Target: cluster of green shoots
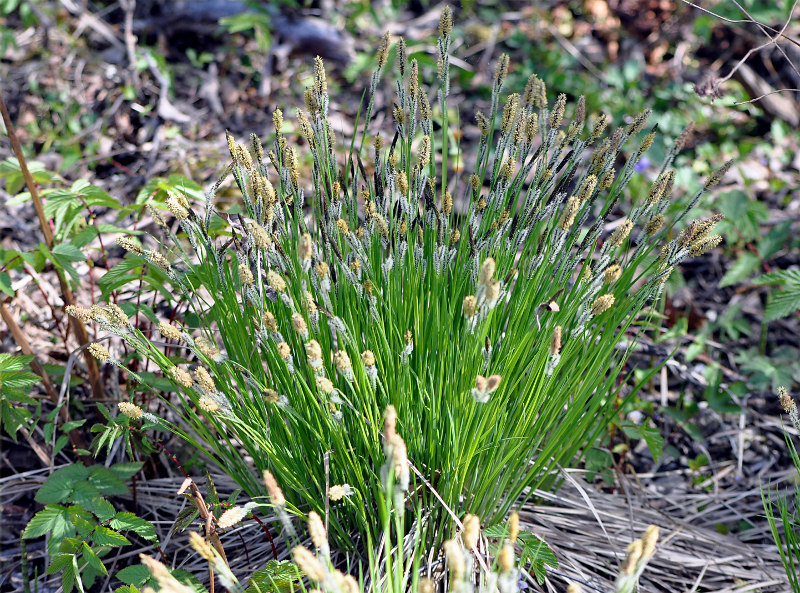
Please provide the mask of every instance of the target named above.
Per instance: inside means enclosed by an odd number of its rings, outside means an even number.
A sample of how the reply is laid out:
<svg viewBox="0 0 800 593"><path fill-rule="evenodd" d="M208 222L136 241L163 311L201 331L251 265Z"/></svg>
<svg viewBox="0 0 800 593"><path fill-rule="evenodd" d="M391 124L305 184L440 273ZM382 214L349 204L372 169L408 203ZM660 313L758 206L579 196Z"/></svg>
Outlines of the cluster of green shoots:
<svg viewBox="0 0 800 593"><path fill-rule="evenodd" d="M299 572L293 576L307 578L310 588L301 581L297 590L314 593L407 593L435 593L432 565L422 566L423 553L418 532L410 543L404 528L406 511L405 499L409 486L406 476L408 462L404 440L397 431L397 412L391 404L383 414L383 445L385 460L382 470L381 497L376 501L381 534L380 543L367 540L368 563L357 578L340 570L333 562L327 528L328 518L312 510L307 515L307 539L296 531L286 510L286 497L270 471L263 473L269 502L285 524L293 561ZM524 578L530 578L519 564L515 549L520 531L520 517L513 511L491 556L486 555L486 538L481 531L481 522L478 516L468 513L461 522L456 518L458 534L444 542L443 547L447 568L444 590L454 593L518 593ZM240 523L258 503L228 508L216 521L209 513L205 534L191 532L189 538L193 550L208 562L209 571L228 592L241 593L246 590L230 568L218 534ZM655 551L660 529L651 524L640 539L630 543L615 585L615 593L632 593L638 585L638 580ZM166 566L152 557L142 555L141 560L158 584L160 593L192 593L193 589L177 580ZM578 583L570 583L566 593L582 593ZM257 582L251 580L247 591L262 591ZM420 520L421 506L416 506L416 521ZM144 593L153 593L153 589L145 588ZM309 540L312 549L303 544Z"/></svg>
<svg viewBox="0 0 800 593"><path fill-rule="evenodd" d="M448 538L452 517L470 513L494 525L535 488L554 486L558 467L573 463L602 435L615 416L627 377L622 371L640 333L653 326L652 306L675 265L716 245L720 237L708 234L716 219L691 223L679 234L672 228L698 201L702 190L676 218L667 219L675 175L670 166L686 137L679 137L649 191L626 216L617 208L636 163L652 144L656 129L646 131L648 112L615 129L604 114L588 119L582 97L568 119L565 95L549 103L545 83L532 75L523 94L503 95L509 57L499 57L488 114L475 114L481 137L470 173L451 159L458 135L448 122L450 10L444 9L438 34L439 69L432 106L416 60L408 61L404 41L398 41L392 130L371 130L373 102L367 107L360 139L339 140L329 114L329 97L323 60L314 60L314 83L306 92L306 111L297 111L297 128L313 162L310 172L301 167L300 141L284 132L283 113L274 112L274 139L266 150L255 136L247 148L228 138L232 161L201 205L176 192L165 203L179 224L167 224L154 204L150 211L164 229L162 248L145 249L131 238L120 239L128 258L143 259L172 295L200 326L155 319L162 340L133 325L122 310L113 306L71 310L124 340L140 357L154 362L182 395L165 401L170 410L157 418L132 401L120 405L121 412L178 434L229 473L253 498L265 495L261 474L268 469L284 487L288 508L327 514L329 536L342 548L360 549L378 539L382 523L375 519L386 476L377 471L386 452L381 413L393 405L405 461L395 479L403 505L422 509L402 527L404 532L438 545ZM227 176L232 176L243 198L239 209L218 212L215 195ZM381 42L369 91L373 98L388 66L389 34ZM99 343L91 348L100 360L123 364ZM725 167L707 180L703 192L720 180Z"/></svg>

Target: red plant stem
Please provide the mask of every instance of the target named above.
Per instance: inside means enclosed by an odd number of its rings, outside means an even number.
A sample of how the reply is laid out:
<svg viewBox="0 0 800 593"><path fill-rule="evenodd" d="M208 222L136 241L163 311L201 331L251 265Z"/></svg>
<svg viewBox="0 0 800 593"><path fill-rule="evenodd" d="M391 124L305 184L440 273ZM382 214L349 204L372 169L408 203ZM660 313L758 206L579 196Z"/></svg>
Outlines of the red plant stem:
<svg viewBox="0 0 800 593"><path fill-rule="evenodd" d="M276 561L278 560L278 555L276 546L267 526L256 516L255 512L252 512L253 519L261 526L263 530L266 534L270 542L272 548L273 556Z"/></svg>

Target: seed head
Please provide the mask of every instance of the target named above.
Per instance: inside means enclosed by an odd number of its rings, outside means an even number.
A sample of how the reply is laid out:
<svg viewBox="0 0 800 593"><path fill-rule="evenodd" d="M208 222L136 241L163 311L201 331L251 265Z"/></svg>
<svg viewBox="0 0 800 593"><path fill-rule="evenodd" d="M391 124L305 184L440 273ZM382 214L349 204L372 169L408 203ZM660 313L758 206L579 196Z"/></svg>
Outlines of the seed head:
<svg viewBox="0 0 800 593"><path fill-rule="evenodd" d="M449 36L451 32L453 27L453 23L452 10L450 6L446 5L443 10L440 17L439 28L439 32L440 36L445 37Z"/></svg>
<svg viewBox="0 0 800 593"><path fill-rule="evenodd" d="M322 357L322 350L320 345L317 341L312 339L305 344L307 357L309 361L321 361Z"/></svg>
<svg viewBox="0 0 800 593"><path fill-rule="evenodd" d="M633 227L633 223L629 219L625 219L616 229L608 239L609 246L616 247L626 240Z"/></svg>
<svg viewBox="0 0 800 593"><path fill-rule="evenodd" d="M170 339L177 340L181 338L181 333L179 329L166 322L160 321L158 327L159 331L164 338Z"/></svg>
<svg viewBox="0 0 800 593"><path fill-rule="evenodd" d="M575 220L577 214L580 208L581 202L580 198L576 196L571 196L567 202L558 225L562 230L567 231L571 228Z"/></svg>
<svg viewBox="0 0 800 593"><path fill-rule="evenodd" d="M69 315L79 320L84 323L88 323L94 319L94 314L92 310L84 308L79 306L73 305L69 305L65 308L65 312Z"/></svg>
<svg viewBox="0 0 800 593"><path fill-rule="evenodd" d="M469 550L477 548L480 531L480 520L477 515L467 514L463 521L464 529L462 532L462 540L464 544Z"/></svg>
<svg viewBox="0 0 800 593"><path fill-rule="evenodd" d="M105 347L98 343L93 343L89 345L88 349L92 356L101 362L107 361L110 357L110 353Z"/></svg>
<svg viewBox="0 0 800 593"><path fill-rule="evenodd" d="M622 571L624 574L629 576L633 574L636 570L637 565L642 556L642 544L641 540L636 540L628 546L626 559L623 565Z"/></svg>
<svg viewBox="0 0 800 593"><path fill-rule="evenodd" d="M362 362L366 367L370 367L375 366L376 360L374 353L370 350L365 350L361 355Z"/></svg>
<svg viewBox="0 0 800 593"><path fill-rule="evenodd" d="M653 132L648 133L643 140L641 146L639 150L639 154L643 154L650 149L654 141L656 135L656 131L651 131Z"/></svg>
<svg viewBox="0 0 800 593"><path fill-rule="evenodd" d="M655 551L656 544L659 536L659 528L655 525L649 525L646 529L642 539L643 548L642 553L642 558L646 560L652 557L652 556Z"/></svg>
<svg viewBox="0 0 800 593"><path fill-rule="evenodd" d="M610 266L605 270L604 275L604 283L609 285L614 283L621 277L622 269L619 265L615 264Z"/></svg>
<svg viewBox="0 0 800 593"><path fill-rule="evenodd" d="M303 335L307 335L308 331L306 323L304 318L300 313L294 312L291 318L293 329L299 334Z"/></svg>
<svg viewBox="0 0 800 593"><path fill-rule="evenodd" d="M325 580L327 571L321 561L305 547L298 545L292 549L292 556L294 561L301 570L313 581L320 583Z"/></svg>
<svg viewBox="0 0 800 593"><path fill-rule="evenodd" d="M327 93L327 83L325 70L323 61L321 57L316 56L314 60L314 77L315 79L314 83L315 91L319 94Z"/></svg>
<svg viewBox="0 0 800 593"><path fill-rule="evenodd" d="M451 576L451 580L458 581L462 579L466 572L466 560L460 544L455 540L446 540L443 546Z"/></svg>
<svg viewBox="0 0 800 593"><path fill-rule="evenodd" d="M213 399L207 396L202 396L198 401L198 407L207 413L212 414L217 412L220 408L219 404Z"/></svg>
<svg viewBox="0 0 800 593"><path fill-rule="evenodd" d="M117 238L117 244L124 249L129 252L135 253L140 255L144 255L144 251L138 242L134 238L129 236Z"/></svg>
<svg viewBox="0 0 800 593"><path fill-rule="evenodd" d="M137 405L131 402L124 401L117 404L119 411L124 415L134 420L140 419L144 414L143 410Z"/></svg>
<svg viewBox="0 0 800 593"><path fill-rule="evenodd" d="M204 538L195 532L190 532L189 537L191 547L205 560L212 563L216 560L214 552L212 548Z"/></svg>
<svg viewBox="0 0 800 593"><path fill-rule="evenodd" d="M594 123L593 128L588 141L590 143L595 141L602 135L606 128L608 124L608 116L604 114L601 114Z"/></svg>
<svg viewBox="0 0 800 593"><path fill-rule="evenodd" d="M722 242L722 235L711 235L697 240L691 245L690 254L693 257L698 257L715 248Z"/></svg>
<svg viewBox="0 0 800 593"><path fill-rule="evenodd" d="M520 95L515 93L507 98L501 121L501 130L503 134L507 134L516 120L519 109Z"/></svg>
<svg viewBox="0 0 800 593"><path fill-rule="evenodd" d="M694 122L689 122L683 130L675 141L673 147L673 151L677 153L683 150L688 141L690 140L694 130Z"/></svg>
<svg viewBox="0 0 800 593"><path fill-rule="evenodd" d="M609 188L613 183L616 175L616 171L613 167L604 175L600 183L600 191L603 191Z"/></svg>
<svg viewBox="0 0 800 593"><path fill-rule="evenodd" d="M453 229L450 236L450 240L449 242L451 246L453 246L459 241L460 237L460 233L459 229Z"/></svg>
<svg viewBox="0 0 800 593"><path fill-rule="evenodd" d="M301 235L298 247L298 255L301 261L306 261L310 260L313 254L313 246L311 237L309 233L305 233Z"/></svg>
<svg viewBox="0 0 800 593"><path fill-rule="evenodd" d="M430 161L431 149L431 141L429 135L424 135L420 143L418 159L419 157L419 168L421 169L427 167Z"/></svg>
<svg viewBox="0 0 800 593"><path fill-rule="evenodd" d="M334 363L336 367L339 371L344 373L348 371L352 368L352 364L350 359L346 351L342 350L338 350L334 355Z"/></svg>
<svg viewBox="0 0 800 593"><path fill-rule="evenodd" d="M273 113L272 119L275 129L276 133L280 135L282 131L283 119L283 115L281 109L276 109Z"/></svg>
<svg viewBox="0 0 800 593"><path fill-rule="evenodd" d="M562 93L559 96L550 114L550 126L553 130L560 126L564 116L566 103L566 95Z"/></svg>
<svg viewBox="0 0 800 593"><path fill-rule="evenodd" d="M382 38L378 48L377 55L377 67L379 71L382 68L387 60L389 47L390 33L387 31Z"/></svg>
<svg viewBox="0 0 800 593"><path fill-rule="evenodd" d="M550 355L554 356L560 353L561 348L562 336L562 326L557 325L554 329L551 339L550 350Z"/></svg>
<svg viewBox="0 0 800 593"><path fill-rule="evenodd" d="M442 197L442 210L444 214L448 216L451 214L453 205L453 200L452 196L447 189Z"/></svg>
<svg viewBox="0 0 800 593"><path fill-rule="evenodd" d="M663 214L657 214L645 225L644 229L645 233L652 236L658 232L663 226L666 220Z"/></svg>
<svg viewBox="0 0 800 593"><path fill-rule="evenodd" d="M496 269L496 263L493 257L487 257L484 261L481 267L479 275L479 282L481 285L488 286L492 280L494 276Z"/></svg>
<svg viewBox="0 0 800 593"><path fill-rule="evenodd" d="M268 285L273 288L276 292L281 293L286 290L286 283L282 277L277 273L273 270L270 270L267 275Z"/></svg>
<svg viewBox="0 0 800 593"><path fill-rule="evenodd" d="M497 559L499 568L501 573L507 573L514 569L514 552L513 545L507 543L502 546Z"/></svg>
<svg viewBox="0 0 800 593"><path fill-rule="evenodd" d="M218 528L226 529L234 526L240 523L250 511L245 507L232 507L224 512L217 522Z"/></svg>
<svg viewBox="0 0 800 593"><path fill-rule="evenodd" d="M254 284L254 277L249 267L246 263L241 263L238 267L238 272L239 278L241 283L248 286Z"/></svg>
<svg viewBox="0 0 800 593"><path fill-rule="evenodd" d="M734 160L729 160L720 168L710 175L704 186L704 191L707 191L717 185L724 177L728 172L732 166Z"/></svg>
<svg viewBox="0 0 800 593"><path fill-rule="evenodd" d="M378 233L384 238L388 238L389 234L389 228L388 224L386 220L381 214L376 212L374 215L373 219L375 223L375 228Z"/></svg>
<svg viewBox="0 0 800 593"><path fill-rule="evenodd" d="M173 367L170 369L168 369L168 373L173 380L177 383L189 389L193 384L192 376L186 371L178 367Z"/></svg>
<svg viewBox="0 0 800 593"><path fill-rule="evenodd" d="M265 229L255 222L248 222L248 228L249 232L254 242L258 248L265 249L270 245L270 240L268 234Z"/></svg>
<svg viewBox="0 0 800 593"><path fill-rule="evenodd" d="M148 260L149 261L164 272L170 272L170 263L163 255L158 252L149 250L145 251L145 255Z"/></svg>
<svg viewBox="0 0 800 593"><path fill-rule="evenodd" d="M316 376L316 382L317 388L324 393L328 395L333 394L334 387L332 383L328 378L321 376Z"/></svg>
<svg viewBox="0 0 800 593"><path fill-rule="evenodd" d="M179 201L176 199L176 195L170 193L170 195L166 202L167 207L174 216L180 220L184 220L189 217L189 211L181 205Z"/></svg>
<svg viewBox="0 0 800 593"><path fill-rule="evenodd" d="M262 474L269 496L271 503L276 506L281 507L286 506L286 500L273 474L268 470L264 470Z"/></svg>
<svg viewBox="0 0 800 593"><path fill-rule="evenodd" d="M519 534L520 525L519 514L515 511L513 511L510 516L509 521L509 540L512 544L516 543L517 538Z"/></svg>
<svg viewBox="0 0 800 593"><path fill-rule="evenodd" d="M216 392L216 387L214 382L209 372L203 367L198 366L194 371L194 375L195 379L200 386L208 392Z"/></svg>
<svg viewBox="0 0 800 593"><path fill-rule="evenodd" d="M592 303L591 307L591 311L593 315L598 315L604 312L610 308L615 302L615 298L613 294L608 293L599 297Z"/></svg>
<svg viewBox="0 0 800 593"><path fill-rule="evenodd" d="M262 316L262 322L267 329L272 332L276 332L278 328L277 320L274 315L269 311L265 311Z"/></svg>
<svg viewBox="0 0 800 593"><path fill-rule="evenodd" d="M627 128L626 132L629 136L638 134L643 129L646 124L648 119L652 112L652 110L648 108L636 116L631 124Z"/></svg>
<svg viewBox="0 0 800 593"><path fill-rule="evenodd" d="M496 85L502 84L505 80L508 73L509 63L509 56L503 52L499 58L495 74L494 80Z"/></svg>
<svg viewBox="0 0 800 593"><path fill-rule="evenodd" d="M327 536L324 524L320 516L315 511L311 510L308 516L308 522L309 534L314 545L318 549L324 549L328 547Z"/></svg>
<svg viewBox="0 0 800 593"><path fill-rule="evenodd" d="M283 359L288 359L291 354L291 350L289 345L285 342L280 342L276 347L279 356Z"/></svg>
<svg viewBox="0 0 800 593"><path fill-rule="evenodd" d="M479 111L475 115L476 123L481 133L481 137L487 137L489 133L490 126L489 121L483 113Z"/></svg>
<svg viewBox="0 0 800 593"><path fill-rule="evenodd" d="M328 492L328 496L329 500L334 501L338 501L345 497L349 496L353 493L353 489L347 483L342 485L334 485L329 488Z"/></svg>

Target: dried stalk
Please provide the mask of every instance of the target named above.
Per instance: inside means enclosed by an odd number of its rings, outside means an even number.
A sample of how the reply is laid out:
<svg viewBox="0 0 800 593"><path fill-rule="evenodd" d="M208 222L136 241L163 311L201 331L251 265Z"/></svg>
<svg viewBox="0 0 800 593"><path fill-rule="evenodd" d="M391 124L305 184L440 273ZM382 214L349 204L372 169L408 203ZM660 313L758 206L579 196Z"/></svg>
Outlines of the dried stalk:
<svg viewBox="0 0 800 593"><path fill-rule="evenodd" d="M54 237L48 221L45 215L42 201L39 195L33 178L27 166L27 162L16 134L8 111L2 96L2 88L0 85L0 113L3 119L8 137L10 141L32 199L44 238L48 249L53 249ZM87 349L84 349L83 355L88 372L93 399L103 399L103 391L97 362ZM74 305L75 299L63 271L56 269L65 306ZM70 316L70 322L80 345L85 347L89 342L88 333L82 321Z"/></svg>

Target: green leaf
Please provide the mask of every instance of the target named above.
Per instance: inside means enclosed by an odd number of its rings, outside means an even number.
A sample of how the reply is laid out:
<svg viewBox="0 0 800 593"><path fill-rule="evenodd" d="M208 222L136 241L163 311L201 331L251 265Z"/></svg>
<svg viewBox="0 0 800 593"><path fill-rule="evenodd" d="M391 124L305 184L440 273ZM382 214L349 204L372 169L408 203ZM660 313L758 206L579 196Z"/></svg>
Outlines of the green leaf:
<svg viewBox="0 0 800 593"><path fill-rule="evenodd" d="M499 524L493 525L483 529L483 533L486 537L490 538L499 539L503 538L507 536L508 532L507 526L501 523Z"/></svg>
<svg viewBox="0 0 800 593"><path fill-rule="evenodd" d="M115 574L115 577L127 585L132 585L138 587L144 586L150 578L150 574L146 567L140 564L126 567Z"/></svg>
<svg viewBox="0 0 800 593"><path fill-rule="evenodd" d="M76 247L70 243L62 243L57 245L52 249L52 253L59 256L59 258L69 262L83 261L87 259L85 255Z"/></svg>
<svg viewBox="0 0 800 593"><path fill-rule="evenodd" d="M143 465L143 462L123 462L114 464L110 468L111 472L121 480L130 480L136 473L140 471Z"/></svg>
<svg viewBox="0 0 800 593"><path fill-rule="evenodd" d="M39 537L55 530L60 523L68 522L66 508L60 505L47 505L44 509L40 511L33 517L24 530L22 534L22 539L29 539Z"/></svg>
<svg viewBox="0 0 800 593"><path fill-rule="evenodd" d="M157 536L153 525L149 522L139 517L133 513L127 512L120 512L111 520L110 525L113 528L120 531L125 530L133 531L143 538L152 541L157 541Z"/></svg>
<svg viewBox="0 0 800 593"><path fill-rule="evenodd" d="M84 558L88 561L89 565L93 567L98 573L104 576L107 576L107 571L102 561L98 557L92 548L84 541L82 544L82 549Z"/></svg>
<svg viewBox="0 0 800 593"><path fill-rule="evenodd" d="M101 526L97 526L92 536L92 540L98 545L104 546L105 545L114 547L130 545L130 541L122 535L107 527Z"/></svg>
<svg viewBox="0 0 800 593"><path fill-rule="evenodd" d="M749 252L743 252L730 267L721 280L719 284L720 287L726 287L743 281L758 269L761 263L761 259L757 256Z"/></svg>
<svg viewBox="0 0 800 593"><path fill-rule="evenodd" d="M71 565L74 554L68 553L63 553L55 556L52 561L47 567L46 574L50 575L55 574L60 571L64 569L67 565Z"/></svg>
<svg viewBox="0 0 800 593"><path fill-rule="evenodd" d="M622 424L620 427L628 438L637 439L644 439L656 464L660 460L663 454L663 439L657 429L645 425L627 424Z"/></svg>
<svg viewBox="0 0 800 593"><path fill-rule="evenodd" d="M10 297L14 299L15 293L12 288L10 275L6 272L0 272L0 290Z"/></svg>
<svg viewBox="0 0 800 593"><path fill-rule="evenodd" d="M74 484L86 480L89 474L89 470L81 464L72 464L58 469L49 477L47 481L38 491L35 496L35 500L43 504L58 503L66 500L72 491Z"/></svg>
<svg viewBox="0 0 800 593"><path fill-rule="evenodd" d="M298 587L294 583L299 583L302 578L302 573L296 565L289 561L278 561L272 560L267 563L265 568L257 571L251 576L245 593L256 593L259 589L263 593L270 591L278 593L282 593Z"/></svg>
<svg viewBox="0 0 800 593"><path fill-rule="evenodd" d="M129 490L126 484L113 472L107 468L100 466L94 466L91 470L89 477L89 481L99 490L101 494L109 496L127 494Z"/></svg>
<svg viewBox="0 0 800 593"><path fill-rule="evenodd" d="M520 554L520 565L523 566L530 562L533 571L538 583L540 584L544 583L546 572L546 566L553 568L558 568L558 563L554 553L547 545L544 540L529 532L523 531L519 535L519 539L523 544L523 548Z"/></svg>

